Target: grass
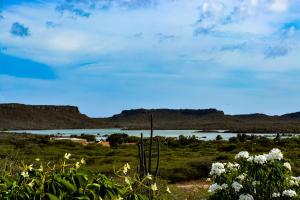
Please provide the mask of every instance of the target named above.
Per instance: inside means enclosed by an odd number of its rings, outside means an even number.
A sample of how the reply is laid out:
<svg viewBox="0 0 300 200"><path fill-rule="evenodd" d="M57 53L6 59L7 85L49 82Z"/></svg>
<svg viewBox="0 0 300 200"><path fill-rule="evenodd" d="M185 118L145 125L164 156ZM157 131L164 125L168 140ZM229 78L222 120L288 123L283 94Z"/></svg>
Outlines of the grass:
<svg viewBox="0 0 300 200"><path fill-rule="evenodd" d="M286 157L291 159L295 175L300 175L300 137L292 139L283 139L279 141L275 141L263 138L243 142L215 141L201 141L188 145L173 145L171 146L167 143L163 142L161 146L160 175L162 179L166 180L170 183L175 183L185 181L196 180L207 177L212 162L219 161L225 161L232 160L237 152L245 149L251 153L258 153L267 152L274 147L280 148ZM29 163L34 161L38 157L44 162L58 162L62 157L64 153L68 152L72 154L71 158L76 159L85 158L87 164L86 167L91 170L104 173L108 175L114 175L113 169L120 167L127 162L136 167L138 160L138 150L136 145L121 145L115 148L102 147L96 144L89 144L85 146L76 143L65 141L48 141L47 136L42 136L19 134L14 134L2 133L0 136L0 162L2 167L4 162L16 162L25 161ZM156 158L154 153L154 162Z"/></svg>

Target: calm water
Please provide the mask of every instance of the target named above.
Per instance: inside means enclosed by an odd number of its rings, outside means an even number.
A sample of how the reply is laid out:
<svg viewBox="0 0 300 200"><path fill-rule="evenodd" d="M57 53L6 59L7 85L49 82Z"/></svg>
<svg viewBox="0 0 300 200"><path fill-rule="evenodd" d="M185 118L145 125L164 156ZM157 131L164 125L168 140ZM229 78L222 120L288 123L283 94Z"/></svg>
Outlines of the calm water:
<svg viewBox="0 0 300 200"><path fill-rule="evenodd" d="M10 132L25 133L38 134L47 135L54 134L59 134L67 136L72 135L76 135L85 134L96 135L97 140L104 139L105 135L109 135L115 133L123 133L127 134L131 136L139 136L142 132L146 138L150 136L150 130L132 130L110 129L65 129L63 130L24 130L12 131ZM189 136L195 135L198 138L204 140L213 140L215 139L217 135L222 135L223 139L227 140L231 137L233 137L237 135L236 133L224 133L223 131L209 132L195 132L198 130L154 130L154 136L177 137L180 135ZM277 135L275 134L266 134L263 133L259 134L255 134L257 135L270 137L274 137ZM252 134L247 134L250 135Z"/></svg>

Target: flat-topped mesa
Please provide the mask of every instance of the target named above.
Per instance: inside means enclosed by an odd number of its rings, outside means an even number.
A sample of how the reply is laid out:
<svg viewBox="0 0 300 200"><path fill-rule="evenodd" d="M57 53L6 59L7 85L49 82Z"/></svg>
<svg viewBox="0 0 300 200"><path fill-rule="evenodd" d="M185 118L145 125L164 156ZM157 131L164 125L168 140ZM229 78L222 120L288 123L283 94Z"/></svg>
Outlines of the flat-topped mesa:
<svg viewBox="0 0 300 200"><path fill-rule="evenodd" d="M219 115L223 116L224 114L224 112L219 110L210 108L211 109L138 109L124 110L119 114L113 116L113 118L124 117L132 116L136 115L145 114L155 114L153 115L159 114L163 114L170 115L174 114L189 115L197 116L214 115Z"/></svg>
<svg viewBox="0 0 300 200"><path fill-rule="evenodd" d="M80 113L78 107L74 106L64 105L63 106L59 105L30 105L22 104L12 103L8 103L6 104L0 104L0 109L10 109L8 110L15 109L26 109L43 110L48 111L65 112Z"/></svg>

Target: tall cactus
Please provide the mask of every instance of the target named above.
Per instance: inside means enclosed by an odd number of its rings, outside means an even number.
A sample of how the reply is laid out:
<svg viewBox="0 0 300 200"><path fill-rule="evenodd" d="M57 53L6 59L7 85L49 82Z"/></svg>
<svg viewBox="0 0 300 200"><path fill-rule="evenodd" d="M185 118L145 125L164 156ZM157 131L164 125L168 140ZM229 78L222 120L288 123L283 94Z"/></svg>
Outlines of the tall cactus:
<svg viewBox="0 0 300 200"><path fill-rule="evenodd" d="M150 143L149 148L149 154L148 163L147 162L145 146L144 140L143 133L141 133L140 142L138 148L139 146L139 168L138 168L141 179L143 179L148 173L151 174L152 170L152 161L153 153L152 155L153 143L153 117L151 113L150 120L151 124L150 125L151 132L149 140ZM157 143L157 159L155 171L153 174L154 176L154 180L156 180L159 171L160 153L160 142L158 137L156 141Z"/></svg>

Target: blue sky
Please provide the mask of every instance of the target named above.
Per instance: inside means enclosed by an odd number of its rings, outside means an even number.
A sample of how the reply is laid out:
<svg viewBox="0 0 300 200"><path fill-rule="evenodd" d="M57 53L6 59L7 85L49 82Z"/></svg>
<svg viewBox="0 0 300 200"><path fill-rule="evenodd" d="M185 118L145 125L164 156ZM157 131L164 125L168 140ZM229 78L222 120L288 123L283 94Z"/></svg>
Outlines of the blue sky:
<svg viewBox="0 0 300 200"><path fill-rule="evenodd" d="M300 1L296 0L112 0L53 0L49 1L41 0L1 0L0 8L0 102L14 102L30 104L60 104L77 105L82 112L90 116L110 116L124 109L139 108L217 108L230 114L263 112L269 114L281 114L300 110Z"/></svg>

